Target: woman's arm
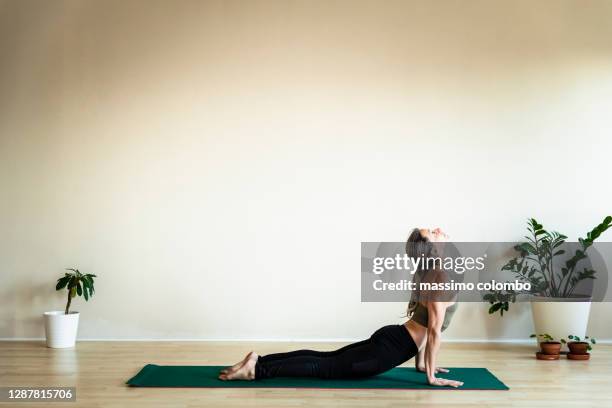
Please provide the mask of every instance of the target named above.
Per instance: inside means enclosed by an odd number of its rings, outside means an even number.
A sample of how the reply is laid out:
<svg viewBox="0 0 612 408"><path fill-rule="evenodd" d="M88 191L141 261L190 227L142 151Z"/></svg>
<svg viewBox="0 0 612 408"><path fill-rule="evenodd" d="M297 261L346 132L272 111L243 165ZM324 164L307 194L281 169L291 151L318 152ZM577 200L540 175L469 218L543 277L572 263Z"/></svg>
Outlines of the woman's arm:
<svg viewBox="0 0 612 408"><path fill-rule="evenodd" d="M425 344L424 346L420 348L416 356L415 357L415 367L417 371L425 372L425 359L424 361L426 346Z"/></svg>
<svg viewBox="0 0 612 408"><path fill-rule="evenodd" d="M415 357L415 366L416 370L421 372L426 373L425 358L426 344L424 344L420 349ZM436 367L435 372L435 374L442 373L448 373L449 371L448 369L439 367Z"/></svg>
<svg viewBox="0 0 612 408"><path fill-rule="evenodd" d="M447 302L432 302L427 302L428 314L428 326L424 360L427 379L430 385L441 386L449 386L458 387L464 384L463 382L438 378L434 375L437 373L436 366L436 361L441 342L441 329L446 311Z"/></svg>

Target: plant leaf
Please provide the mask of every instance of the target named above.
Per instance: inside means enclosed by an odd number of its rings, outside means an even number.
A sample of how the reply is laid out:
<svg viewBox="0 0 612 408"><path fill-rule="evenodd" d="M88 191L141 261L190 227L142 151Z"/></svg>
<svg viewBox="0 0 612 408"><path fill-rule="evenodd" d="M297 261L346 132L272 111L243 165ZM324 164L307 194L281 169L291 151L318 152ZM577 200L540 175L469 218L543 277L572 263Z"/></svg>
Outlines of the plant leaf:
<svg viewBox="0 0 612 408"><path fill-rule="evenodd" d="M488 313L491 314L495 313L497 311L501 308L502 304L503 303L495 303L489 308Z"/></svg>
<svg viewBox="0 0 612 408"><path fill-rule="evenodd" d="M69 276L65 276L59 279L58 280L56 286L56 290L60 290L64 288L68 285L70 278Z"/></svg>

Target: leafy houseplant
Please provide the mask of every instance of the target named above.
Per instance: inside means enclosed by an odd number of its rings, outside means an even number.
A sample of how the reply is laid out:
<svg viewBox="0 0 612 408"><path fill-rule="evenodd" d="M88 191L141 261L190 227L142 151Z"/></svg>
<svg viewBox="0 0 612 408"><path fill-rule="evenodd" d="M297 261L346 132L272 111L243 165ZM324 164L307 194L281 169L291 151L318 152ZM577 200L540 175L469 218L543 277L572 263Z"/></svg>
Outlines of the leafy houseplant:
<svg viewBox="0 0 612 408"><path fill-rule="evenodd" d="M72 347L75 345L79 318L79 312L70 310L72 299L77 296L83 296L87 302L92 296L94 292L94 279L97 275L89 274L82 274L78 269L72 268L67 268L68 272L62 277L57 280L56 286L56 290L67 289L67 302L64 311L50 311L43 314L45 323L46 341L48 347L55 348L61 348Z"/></svg>
<svg viewBox="0 0 612 408"><path fill-rule="evenodd" d="M538 339L542 354L553 356L557 356L560 354L561 344L563 340L559 341L555 341L551 335L545 333L543 334L531 334L530 337L533 338L538 338Z"/></svg>
<svg viewBox="0 0 612 408"><path fill-rule="evenodd" d="M578 355L583 355L588 354L588 352L592 350L592 345L596 345L596 339L586 336L582 340L579 336L573 335L568 335L568 339L572 341L567 342L565 339L561 339L561 342L568 345L571 354Z"/></svg>
<svg viewBox="0 0 612 408"><path fill-rule="evenodd" d="M569 298L573 296L578 283L586 279L596 279L596 271L587 267L579 268L580 262L587 258L587 251L599 236L611 227L612 221L612 216L607 216L603 221L589 232L585 238L579 238L579 247L572 256L567 259L564 266L560 270L556 270L554 260L565 253L563 246L566 242L567 236L554 231L548 231L534 218L528 219L528 230L530 234L525 237L528 241L520 243L513 248L518 252L518 256L507 262L501 269L514 273L518 281L531 284L530 294L556 298ZM514 291L493 291L486 294L483 298L490 303L489 312L491 314L498 312L503 316L503 312L509 310L509 303L514 303L520 292Z"/></svg>
<svg viewBox="0 0 612 408"><path fill-rule="evenodd" d="M65 273L64 277L58 279L56 286L56 290L60 290L66 288L68 292L67 297L67 303L65 309L65 314L69 314L72 298L82 295L86 301L91 297L95 291L93 278L97 276L93 274L82 274L78 269L70 268L65 268L72 273Z"/></svg>

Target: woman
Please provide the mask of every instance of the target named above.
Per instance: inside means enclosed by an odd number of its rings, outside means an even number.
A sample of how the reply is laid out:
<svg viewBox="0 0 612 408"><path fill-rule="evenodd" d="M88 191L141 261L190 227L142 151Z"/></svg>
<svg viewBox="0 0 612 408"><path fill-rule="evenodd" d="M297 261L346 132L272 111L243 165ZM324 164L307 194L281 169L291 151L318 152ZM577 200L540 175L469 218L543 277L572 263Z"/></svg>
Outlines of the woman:
<svg viewBox="0 0 612 408"><path fill-rule="evenodd" d="M426 373L429 385L460 387L464 382L440 378L435 375L449 371L435 366L441 341L441 332L447 328L458 304L454 301L438 300L434 301L435 297L424 295L415 290L412 295L408 308L408 321L401 325L389 325L377 330L369 339L351 344L334 351L323 352L308 350L303 350L259 356L251 351L244 359L233 366L222 370L219 376L220 380L256 380L277 377L314 377L326 379L341 378L357 378L377 375L401 364L414 357L416 370ZM406 245L407 254L411 257L420 257L439 256L437 252L438 244L446 241L448 236L438 228L433 230L427 229L413 229ZM443 270L420 268L415 273L414 280L419 281L444 282L448 278Z"/></svg>

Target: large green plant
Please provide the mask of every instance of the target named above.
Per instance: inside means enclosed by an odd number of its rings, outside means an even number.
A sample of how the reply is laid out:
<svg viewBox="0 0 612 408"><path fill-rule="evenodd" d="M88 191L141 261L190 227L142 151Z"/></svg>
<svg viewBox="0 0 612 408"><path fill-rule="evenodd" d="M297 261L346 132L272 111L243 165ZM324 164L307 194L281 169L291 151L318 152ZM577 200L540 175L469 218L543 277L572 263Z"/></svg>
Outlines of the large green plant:
<svg viewBox="0 0 612 408"><path fill-rule="evenodd" d="M94 278L97 275L91 274L82 274L78 269L70 268L65 268L71 273L66 273L63 277L59 278L56 285L56 290L67 289L67 303L65 309L65 314L69 314L72 298L83 295L86 301L93 296L94 290Z"/></svg>
<svg viewBox="0 0 612 408"><path fill-rule="evenodd" d="M596 279L594 270L587 267L579 268L579 263L587 257L587 250L601 234L611 227L612 221L612 216L607 216L603 221L589 232L585 238L579 238L579 247L572 256L568 258L560 269L555 267L555 258L565 253L564 245L568 237L555 231L548 231L538 222L533 218L528 220L528 230L530 234L525 237L528 241L519 243L514 249L518 252L518 256L512 259L502 267L502 270L513 272L518 280L531 285L530 293L548 297L565 298L572 296L579 282L588 279ZM513 291L494 291L485 295L484 299L490 302L489 314L499 311L501 315L509 309L509 304L516 301L516 296L520 293Z"/></svg>

